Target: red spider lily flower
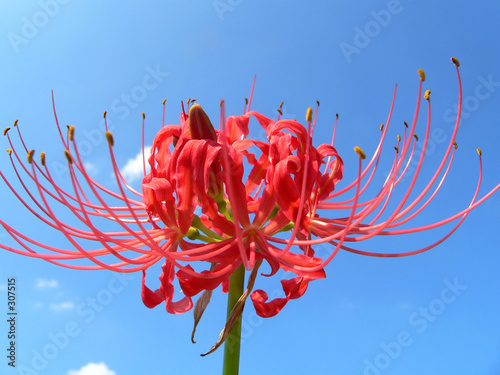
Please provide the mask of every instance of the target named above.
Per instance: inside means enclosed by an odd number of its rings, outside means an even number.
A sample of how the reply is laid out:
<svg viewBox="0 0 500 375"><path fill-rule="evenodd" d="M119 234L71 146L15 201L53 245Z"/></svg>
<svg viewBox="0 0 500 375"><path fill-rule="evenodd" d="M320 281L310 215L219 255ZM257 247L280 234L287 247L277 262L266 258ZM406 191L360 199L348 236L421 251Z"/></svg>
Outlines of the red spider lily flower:
<svg viewBox="0 0 500 375"><path fill-rule="evenodd" d="M223 342L234 321L242 312L248 295L260 317L273 317L292 299L302 297L310 281L325 277L325 267L340 250L371 256L387 257L406 256L423 252L439 244L452 234L471 211L500 188L500 184L478 199L482 172L481 155L479 150L479 182L469 205L448 218L424 226L400 228L422 212L440 189L454 158L462 97L458 61L452 58L457 70L459 89L459 109L452 137L434 174L416 198L409 199L423 164L424 152L416 156L416 129L425 77L421 69L417 105L413 120L398 139L394 160L387 178L375 196L366 199L364 194L371 182L377 168L390 122L395 92L387 122L382 128L379 144L369 162L364 165L365 154L359 147L354 148L359 156L358 177L339 190L337 186L342 179L344 163L332 143L313 147L312 137L318 111L307 110L306 127L294 120L282 119L273 120L250 109L251 95L242 115L226 117L223 101L218 131L200 105L188 100L188 113L182 108L179 125L163 125L154 138L149 159L150 172L143 177L142 192L134 190L123 178L116 163L111 132L106 132L118 192L113 192L93 180L84 168L73 127L69 125L66 137L56 121L67 160L73 190L65 191L56 184L45 162L44 152L38 164L33 158L34 152L25 146L16 120L16 126L23 150L18 151L9 135L9 127L4 132L10 144L9 153L12 165L29 199L22 198L0 171L1 177L25 207L47 225L63 234L71 243L73 250L55 248L32 239L0 220L2 226L18 244L18 248L0 244L0 248L74 269L105 269L121 272L142 271L142 300L150 309L165 301L167 312L176 314L192 310L194 296L200 295L195 308L195 328L213 292L219 285L226 293L230 275L241 266L251 272L247 289L234 309L214 350ZM404 253L379 253L363 251L347 245L381 235L400 235L436 228L453 222L455 226L437 242ZM294 278L281 281L284 296L270 301L264 290L252 290L261 263L268 263L270 270L266 277L274 276L280 269L294 273ZM381 219L396 188L405 176L411 180L403 197L389 216ZM78 227L62 222L50 207L54 202L66 207L84 226ZM153 291L145 285L146 270L158 261L163 262L158 288ZM265 140L248 139L251 117L265 130ZM430 129L430 90L424 93L428 110L422 149L427 147ZM326 243L331 245L330 255L323 257L315 256L314 246ZM117 226L117 231L102 231L95 222L100 219L107 219ZM95 241L98 248L86 251L82 241ZM413 175L407 176L408 167L416 158L416 169ZM38 197L29 190L26 179L35 183ZM183 295L176 301L176 279ZM335 210L348 211L347 217L338 217ZM28 153L28 165L22 162L21 153ZM119 201L122 205L109 205L108 200ZM76 262L85 258L94 264Z"/></svg>

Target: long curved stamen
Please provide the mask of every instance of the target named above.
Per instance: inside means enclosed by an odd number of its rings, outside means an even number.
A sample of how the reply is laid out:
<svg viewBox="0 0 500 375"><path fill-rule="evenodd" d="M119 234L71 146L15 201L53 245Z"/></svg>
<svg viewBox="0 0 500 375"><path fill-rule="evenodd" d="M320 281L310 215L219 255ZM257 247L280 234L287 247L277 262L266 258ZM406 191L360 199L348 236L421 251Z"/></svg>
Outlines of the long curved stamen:
<svg viewBox="0 0 500 375"><path fill-rule="evenodd" d="M256 76L255 74L254 79L252 85L252 86L249 98L248 99L248 103L246 107L246 111L244 112L245 114L249 112L250 111L251 101L252 103L253 94L255 86L256 80Z"/></svg>
<svg viewBox="0 0 500 375"><path fill-rule="evenodd" d="M362 173L362 179L366 174L372 167L375 162L375 165L372 174L373 175L377 166L381 155L383 143L385 139L389 126L392 116L396 96L397 88L396 84L393 94L391 105L386 124L381 124L381 130L382 134L377 147L369 163L365 167ZM344 188L334 192L327 197L327 199L331 199L341 195L352 189L356 184L356 180L354 180ZM345 203L352 202L353 198L350 199L350 200L342 202ZM371 181L370 177L367 181Z"/></svg>

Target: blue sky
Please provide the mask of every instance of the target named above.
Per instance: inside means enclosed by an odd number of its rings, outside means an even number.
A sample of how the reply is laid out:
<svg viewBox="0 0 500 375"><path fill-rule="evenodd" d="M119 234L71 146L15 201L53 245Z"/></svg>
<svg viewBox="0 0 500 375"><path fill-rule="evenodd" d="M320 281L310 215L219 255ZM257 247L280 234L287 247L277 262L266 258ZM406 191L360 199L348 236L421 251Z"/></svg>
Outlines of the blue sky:
<svg viewBox="0 0 500 375"><path fill-rule="evenodd" d="M302 121L306 108L322 101L315 136L317 144L330 140L335 113L340 113L336 146L346 165L345 182L349 182L356 172L357 157L351 149L358 144L370 155L378 140L380 123L386 122L395 83L399 85L392 126L377 182L381 182L392 161L391 142L413 114L418 88L417 68L424 69L428 78L423 88L432 90L434 146L422 175L425 181L441 158L452 131L452 117L457 99L457 80L450 56L460 58L463 84L464 116L457 139L459 147L450 175L434 203L418 218L417 225L436 221L467 206L474 191L478 170L476 147L483 149L483 194L500 182L500 157L498 153L500 87L498 6L495 2L367 1L252 2L243 0L127 2L40 0L0 4L1 95L0 120L4 128L18 119L30 148L47 151L53 173L61 185L70 187L52 113L51 93L53 89L60 122L75 125L91 175L104 184L113 187L102 130L102 112L107 109L115 140L118 164L123 168L140 152L141 111L147 114L146 138L152 140L161 120L163 98L167 98L167 123L178 123L180 101L195 96L211 117L218 118L219 99L226 98L228 114L240 114L256 73L257 81L252 108L268 116L276 116L275 108L284 100L285 115ZM327 266L327 279L313 282L302 299L291 301L277 317L264 320L257 317L250 304L244 314L241 373L373 375L406 374L470 374L491 375L500 374L499 272L498 215L500 197L498 193L469 215L462 227L443 245L419 256L397 259L367 258L342 252ZM225 321L226 297L217 292L198 328L198 344L190 344L192 314L168 315L162 305L149 311L140 300L140 274L122 276L107 272L72 271L2 251L0 257L0 301L5 311L7 278L16 277L18 318L17 366L25 366L24 372L8 368L4 354L0 366L4 374L107 375L220 373L222 350L203 358L198 356L214 343ZM41 241L63 242L22 209L3 183L0 187L0 218ZM447 232L439 230L413 236L375 239L361 245L364 250L412 250L426 245ZM0 155L0 169L10 179L15 179L6 154ZM0 346L5 354L7 325L3 315ZM280 289L277 277L266 284L270 294ZM159 273L156 266L147 274L152 287ZM0 231L0 242L11 246L14 242Z"/></svg>

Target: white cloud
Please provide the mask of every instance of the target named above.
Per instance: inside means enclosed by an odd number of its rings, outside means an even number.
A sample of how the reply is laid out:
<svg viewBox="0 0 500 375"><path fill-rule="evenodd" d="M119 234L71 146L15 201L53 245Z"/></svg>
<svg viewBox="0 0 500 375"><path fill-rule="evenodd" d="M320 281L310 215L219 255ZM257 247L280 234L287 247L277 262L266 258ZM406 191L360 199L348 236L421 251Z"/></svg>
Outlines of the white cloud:
<svg viewBox="0 0 500 375"><path fill-rule="evenodd" d="M57 280L53 279L51 280L40 278L39 277L36 281L36 288L42 289L45 288L54 288L58 287L59 284L58 284Z"/></svg>
<svg viewBox="0 0 500 375"><path fill-rule="evenodd" d="M71 310L74 308L74 304L71 302L62 302L60 303L52 303L50 304L50 308L52 311L59 312L64 311Z"/></svg>
<svg viewBox="0 0 500 375"><path fill-rule="evenodd" d="M68 371L67 375L116 375L116 372L113 371L109 369L105 363L90 363L78 370L72 370Z"/></svg>
<svg viewBox="0 0 500 375"><path fill-rule="evenodd" d="M93 175L97 174L98 170L97 171L97 166L95 164L88 162L84 162L84 167L87 173L89 174L93 174Z"/></svg>
<svg viewBox="0 0 500 375"><path fill-rule="evenodd" d="M125 165L120 171L127 182L131 183L142 178L144 174L143 169L143 159L142 152L140 152L133 158L129 159ZM148 165L147 160L150 156L151 146L145 146L144 150L144 154L146 159L146 164L147 174L149 169Z"/></svg>

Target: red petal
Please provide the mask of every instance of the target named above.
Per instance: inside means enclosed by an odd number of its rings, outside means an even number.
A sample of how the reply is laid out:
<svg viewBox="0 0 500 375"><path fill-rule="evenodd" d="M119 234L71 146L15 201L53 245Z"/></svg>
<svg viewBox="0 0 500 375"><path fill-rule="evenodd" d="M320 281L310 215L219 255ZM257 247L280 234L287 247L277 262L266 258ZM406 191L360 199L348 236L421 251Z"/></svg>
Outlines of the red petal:
<svg viewBox="0 0 500 375"><path fill-rule="evenodd" d="M190 297L188 296L183 297L181 300L174 302L172 301L175 293L175 289L172 283L175 276L175 272L174 265L167 261L166 260L162 268L163 272L160 276L160 280L161 284L159 289L161 293L165 296L166 308L167 312L174 314L179 314L184 313L188 311L193 307L193 303Z"/></svg>
<svg viewBox="0 0 500 375"><path fill-rule="evenodd" d="M175 276L173 265L166 260L162 268L163 272L160 276L160 280L161 284L159 289L154 292L145 285L145 280L146 274L144 270L143 273L141 294L143 302L148 308L153 308L165 300L167 312L174 314L180 314L189 311L193 306L191 298L187 296L176 302L172 302L174 295L175 289L172 283Z"/></svg>
<svg viewBox="0 0 500 375"><path fill-rule="evenodd" d="M279 162L276 166L274 173L273 187L274 189L276 201L282 211L290 221L294 222L297 218L298 210L300 203L300 192L291 175L293 173L300 167L300 161L297 156L291 155L286 159Z"/></svg>
<svg viewBox="0 0 500 375"><path fill-rule="evenodd" d="M143 203L148 207L149 207L156 203L169 202L174 200L173 194L173 190L171 184L166 179L162 178L152 178L149 182L142 185L143 195Z"/></svg>
<svg viewBox="0 0 500 375"><path fill-rule="evenodd" d="M296 299L302 296L307 289L309 280L301 277L296 277L289 280L282 280L281 282L286 298L277 298L267 303L268 297L266 292L262 290L255 290L250 296L254 305L257 315L265 318L268 317L272 317L278 314L290 299Z"/></svg>
<svg viewBox="0 0 500 375"><path fill-rule="evenodd" d="M261 126L265 129L271 124L275 122L275 121L257 112L253 111L249 111L248 113L247 111L247 115L251 115L255 117L259 122Z"/></svg>
<svg viewBox="0 0 500 375"><path fill-rule="evenodd" d="M228 139L228 143L231 144L236 141L240 140L246 137L249 133L248 127L249 123L249 115L242 115L240 116L231 116L226 119L226 136Z"/></svg>
<svg viewBox="0 0 500 375"><path fill-rule="evenodd" d="M146 272L143 270L142 284L141 291L141 295L144 305L149 308L153 308L165 300L165 299L162 295L158 290L154 292L145 285Z"/></svg>
<svg viewBox="0 0 500 375"><path fill-rule="evenodd" d="M212 271L206 270L201 272L199 277L194 277L181 270L177 271L177 278L178 278L180 287L185 295L191 297L204 290L213 290L219 286L224 281L229 279L230 274L239 266L240 262L234 262L234 267L228 267L227 265L217 264ZM216 278L211 278L203 277L211 274L211 273L219 271L226 267L228 272ZM188 265L186 268L194 271L192 267Z"/></svg>

